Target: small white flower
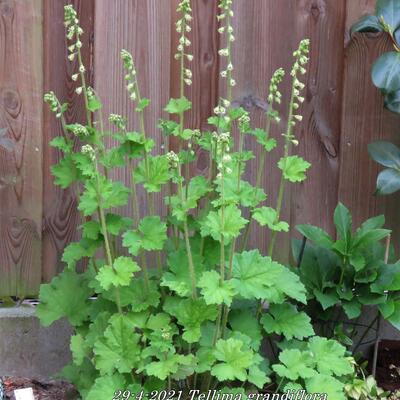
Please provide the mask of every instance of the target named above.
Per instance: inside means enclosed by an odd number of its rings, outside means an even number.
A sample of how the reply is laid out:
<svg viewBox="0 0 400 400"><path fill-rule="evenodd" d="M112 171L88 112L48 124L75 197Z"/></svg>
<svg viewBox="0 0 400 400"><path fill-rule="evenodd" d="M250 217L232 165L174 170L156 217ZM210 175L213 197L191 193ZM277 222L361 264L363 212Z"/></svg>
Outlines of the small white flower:
<svg viewBox="0 0 400 400"><path fill-rule="evenodd" d="M192 84L192 80L190 79L184 79L184 83L185 81L186 85L191 86Z"/></svg>
<svg viewBox="0 0 400 400"><path fill-rule="evenodd" d="M220 34L224 33L225 29L225 27L220 27L218 30L218 31Z"/></svg>
<svg viewBox="0 0 400 400"><path fill-rule="evenodd" d="M186 56L189 61L192 61L193 59L193 55L189 54L186 55Z"/></svg>
<svg viewBox="0 0 400 400"><path fill-rule="evenodd" d="M236 81L233 79L231 79L230 82L230 84L232 87L236 85Z"/></svg>
<svg viewBox="0 0 400 400"><path fill-rule="evenodd" d="M223 156L223 162L227 163L231 161L232 159L230 155L228 154L227 154Z"/></svg>
<svg viewBox="0 0 400 400"><path fill-rule="evenodd" d="M81 41L77 41L76 43L76 47L79 49L82 48L82 42Z"/></svg>
<svg viewBox="0 0 400 400"><path fill-rule="evenodd" d="M230 101L229 101L226 99L225 99L221 102L223 102L223 104L226 108L230 107L230 103L231 105Z"/></svg>
<svg viewBox="0 0 400 400"><path fill-rule="evenodd" d="M229 36L229 41L232 42L236 41L235 40L235 37L232 35Z"/></svg>
<svg viewBox="0 0 400 400"><path fill-rule="evenodd" d="M226 48L222 49L221 48L218 52L219 55L221 56L225 56L225 57L229 56L229 50Z"/></svg>
<svg viewBox="0 0 400 400"><path fill-rule="evenodd" d="M80 65L79 70L79 72L84 73L86 70L84 66L85 65Z"/></svg>
<svg viewBox="0 0 400 400"><path fill-rule="evenodd" d="M75 90L76 94L80 95L81 94L83 89L81 88L83 87L77 87Z"/></svg>
<svg viewBox="0 0 400 400"><path fill-rule="evenodd" d="M231 63L230 62L227 66L227 70L230 71L234 70L233 69L233 64Z"/></svg>
<svg viewBox="0 0 400 400"><path fill-rule="evenodd" d="M75 57L75 54L73 53L68 55L68 59L69 61L73 61Z"/></svg>
<svg viewBox="0 0 400 400"><path fill-rule="evenodd" d="M136 94L134 91L132 94L131 92L130 99L133 101L137 100L136 99Z"/></svg>
<svg viewBox="0 0 400 400"><path fill-rule="evenodd" d="M225 71L221 71L220 73L221 77L226 78L227 76L227 71L223 70Z"/></svg>
<svg viewBox="0 0 400 400"><path fill-rule="evenodd" d="M183 50L183 45L179 44L181 45L178 45L177 50L180 52L184 51Z"/></svg>
<svg viewBox="0 0 400 400"><path fill-rule="evenodd" d="M226 172L227 174L231 174L232 173L232 169L228 167L227 169L226 167Z"/></svg>
<svg viewBox="0 0 400 400"><path fill-rule="evenodd" d="M294 115L294 117L296 120L301 122L303 120L303 116L299 115Z"/></svg>
<svg viewBox="0 0 400 400"><path fill-rule="evenodd" d="M214 113L217 115L224 115L226 113L226 109L225 108L221 106L218 106L214 108Z"/></svg>
<svg viewBox="0 0 400 400"><path fill-rule="evenodd" d="M79 74L73 74L71 77L73 81L77 81Z"/></svg>
<svg viewBox="0 0 400 400"><path fill-rule="evenodd" d="M304 97L298 96L297 99L299 102L299 103L303 103L305 101Z"/></svg>

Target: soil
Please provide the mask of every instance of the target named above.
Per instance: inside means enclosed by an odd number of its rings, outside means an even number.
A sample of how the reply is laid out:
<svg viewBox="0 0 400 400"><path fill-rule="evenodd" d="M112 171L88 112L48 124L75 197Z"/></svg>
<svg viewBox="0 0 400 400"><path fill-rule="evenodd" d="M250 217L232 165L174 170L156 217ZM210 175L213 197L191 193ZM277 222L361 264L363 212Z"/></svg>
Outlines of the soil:
<svg viewBox="0 0 400 400"><path fill-rule="evenodd" d="M2 377L5 393L5 400L15 400L14 391L16 389L20 389L32 387L34 394L35 400L74 400L78 399L78 395L75 389L70 383L63 381L52 381L54 380L46 381L24 378L10 377Z"/></svg>
<svg viewBox="0 0 400 400"><path fill-rule="evenodd" d="M386 390L393 391L400 390L400 341L383 340L379 344L377 361L376 376L377 381L379 386Z"/></svg>

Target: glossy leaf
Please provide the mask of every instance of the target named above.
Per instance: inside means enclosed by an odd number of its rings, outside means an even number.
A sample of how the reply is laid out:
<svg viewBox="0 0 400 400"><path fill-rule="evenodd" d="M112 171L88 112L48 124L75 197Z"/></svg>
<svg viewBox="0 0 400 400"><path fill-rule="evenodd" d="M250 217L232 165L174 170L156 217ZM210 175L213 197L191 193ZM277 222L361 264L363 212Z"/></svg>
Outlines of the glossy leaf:
<svg viewBox="0 0 400 400"><path fill-rule="evenodd" d="M396 168L400 169L400 149L395 145L389 142L385 141L376 141L369 144L368 147L368 151L372 159L384 166L390 168Z"/></svg>
<svg viewBox="0 0 400 400"><path fill-rule="evenodd" d="M377 180L377 194L382 195L392 194L400 189L400 170L396 170L389 168L391 169L386 169L379 173Z"/></svg>

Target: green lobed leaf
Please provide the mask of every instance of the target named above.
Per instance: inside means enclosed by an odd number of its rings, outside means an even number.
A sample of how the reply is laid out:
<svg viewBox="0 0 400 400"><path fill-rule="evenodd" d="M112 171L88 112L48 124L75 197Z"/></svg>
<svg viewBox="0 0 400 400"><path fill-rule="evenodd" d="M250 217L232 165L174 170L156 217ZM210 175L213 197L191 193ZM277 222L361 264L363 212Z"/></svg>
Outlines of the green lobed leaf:
<svg viewBox="0 0 400 400"><path fill-rule="evenodd" d="M224 207L224 212L222 215L222 209L210 212L201 226L201 232L202 236L211 235L214 240L220 241L223 235L226 244L229 244L233 238L238 237L242 228L245 226L248 221L241 216L241 212L239 208L232 204Z"/></svg>
<svg viewBox="0 0 400 400"><path fill-rule="evenodd" d="M161 282L161 285L167 287L182 297L189 297L191 293L192 287L191 279L189 269L189 265L186 250L181 249L177 251L169 253L167 262L169 267L169 271L164 272ZM193 253L193 263L195 268L196 282L204 270L203 259L199 254Z"/></svg>
<svg viewBox="0 0 400 400"><path fill-rule="evenodd" d="M326 393L328 400L346 400L347 398L344 393L343 389L345 385L337 379L329 375L317 374L310 378L306 380L306 388L309 393L317 393L321 392Z"/></svg>
<svg viewBox="0 0 400 400"><path fill-rule="evenodd" d="M78 179L78 176L76 167L72 157L68 156L62 158L58 164L52 166L51 169L52 175L56 178L54 183L64 189L68 187Z"/></svg>
<svg viewBox="0 0 400 400"><path fill-rule="evenodd" d="M138 112L142 112L145 108L149 106L150 102L151 101L147 98L142 98L138 103L136 107L136 111Z"/></svg>
<svg viewBox="0 0 400 400"><path fill-rule="evenodd" d="M198 287L201 288L201 292L203 296L205 301L207 305L214 304L225 304L230 306L234 297L236 293L233 283L229 280L225 280L222 282L219 274L215 271L206 271L201 275L200 279L197 284Z"/></svg>
<svg viewBox="0 0 400 400"><path fill-rule="evenodd" d="M285 267L274 261L269 257L262 257L258 250L247 251L240 254L235 254L233 261L233 282L238 293L245 299L261 299L276 303L284 303L286 296L291 297L306 304L305 289L298 276Z"/></svg>
<svg viewBox="0 0 400 400"><path fill-rule="evenodd" d="M281 169L284 177L287 180L294 183L297 182L303 182L306 178L305 172L310 168L311 164L302 158L298 156L289 156L287 157L281 158L278 164L279 169Z"/></svg>
<svg viewBox="0 0 400 400"><path fill-rule="evenodd" d="M314 335L314 331L312 326L310 317L303 312L299 312L294 305L286 303L284 304L271 304L267 314L263 315L261 322L266 332L270 334L273 333L286 336L284 337L289 340L294 338L302 340L300 339Z"/></svg>
<svg viewBox="0 0 400 400"><path fill-rule="evenodd" d="M304 352L297 349L286 349L281 352L279 356L279 360L282 364L276 364L271 367L280 377L295 381L301 378L305 379L313 376L316 374L315 370L311 367L312 363L311 357L308 352Z"/></svg>
<svg viewBox="0 0 400 400"><path fill-rule="evenodd" d="M136 183L143 183L143 185L148 192L159 192L162 186L167 183L170 177L169 166L169 162L165 155L158 156L153 156L147 159L147 164L146 160L142 160L138 165L134 171L134 175ZM147 170L146 163L148 167L148 175Z"/></svg>
<svg viewBox="0 0 400 400"><path fill-rule="evenodd" d="M278 231L278 232L282 231L287 232L289 231L289 224L283 221L278 221L278 216L276 210L270 207L262 207L254 210L252 215L255 220L262 226L266 226L273 231Z"/></svg>
<svg viewBox="0 0 400 400"><path fill-rule="evenodd" d="M73 327L81 325L88 315L89 298L92 293L88 286L87 278L85 274L79 274L71 270L66 269L49 283L41 285L39 295L40 303L36 308L37 315L44 326L48 326L57 320L66 317Z"/></svg>
<svg viewBox="0 0 400 400"><path fill-rule="evenodd" d="M341 376L352 373L353 369L351 362L346 357L346 348L334 340L330 340L326 338L315 336L309 340L309 349L312 353L316 367L321 374Z"/></svg>
<svg viewBox="0 0 400 400"><path fill-rule="evenodd" d="M217 342L215 346L214 355L218 362L211 368L211 375L216 376L219 381L233 380L237 379L244 382L247 378L247 369L252 365L253 359L253 354L251 350L243 349L243 342L232 338L226 340L220 339Z"/></svg>
<svg viewBox="0 0 400 400"><path fill-rule="evenodd" d="M190 109L192 104L187 98L183 96L183 97L175 99L170 99L166 107L165 106L165 111L171 114L179 114L184 112Z"/></svg>
<svg viewBox="0 0 400 400"><path fill-rule="evenodd" d="M106 400L114 398L117 389L124 389L126 386L126 381L123 375L115 373L111 375L105 375L97 378L94 383L92 387L89 391L87 395L86 400Z"/></svg>
<svg viewBox="0 0 400 400"><path fill-rule="evenodd" d="M161 221L160 216L147 216L142 219L137 230L129 231L125 232L123 236L123 246L128 248L129 251L132 255L137 256L141 248L148 251L157 250L162 250L167 239L167 227L165 223Z"/></svg>
<svg viewBox="0 0 400 400"><path fill-rule="evenodd" d="M184 332L182 336L184 340L190 343L198 342L201 336L201 325L207 321L213 321L216 319L218 311L216 305L208 305L201 299L181 299L168 297L164 304L164 311L177 318L178 324L182 326Z"/></svg>
<svg viewBox="0 0 400 400"><path fill-rule="evenodd" d="M133 331L134 326L128 316L124 315L116 314L110 318L109 324L102 337L96 341L94 345L95 363L97 369L103 374L111 374L116 371L123 373L130 373L138 364L140 357L140 335Z"/></svg>
<svg viewBox="0 0 400 400"><path fill-rule="evenodd" d="M259 350L261 344L262 338L261 327L258 320L255 316L250 310L246 309L239 309L230 311L229 316L229 323L232 329L239 332L245 334L250 337L251 341L251 348L256 351Z"/></svg>
<svg viewBox="0 0 400 400"><path fill-rule="evenodd" d="M111 287L128 286L130 283L134 273L140 271L140 268L137 263L130 258L124 256L120 256L114 260L113 267L106 265L102 266L99 271L96 277L103 289L107 290Z"/></svg>

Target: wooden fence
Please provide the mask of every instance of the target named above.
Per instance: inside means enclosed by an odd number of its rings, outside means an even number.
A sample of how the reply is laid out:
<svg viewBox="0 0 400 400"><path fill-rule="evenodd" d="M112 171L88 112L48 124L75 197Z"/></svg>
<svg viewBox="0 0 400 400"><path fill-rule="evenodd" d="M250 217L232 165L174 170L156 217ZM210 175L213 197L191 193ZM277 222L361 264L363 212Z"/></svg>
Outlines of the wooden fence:
<svg viewBox="0 0 400 400"><path fill-rule="evenodd" d="M398 197L376 198L373 194L378 168L368 157L366 144L375 139L396 137L400 119L382 109L382 97L371 83L370 72L373 60L390 46L384 35L357 34L353 39L349 37L349 26L362 15L373 10L375 0L235 0L235 46L233 56L237 85L234 89L234 99L250 107L258 127L264 124L263 112L258 108L259 100L265 98L269 79L273 71L280 66L289 68L293 51L302 37L311 38L311 62L307 78L306 101L302 110L304 121L298 133L301 142L299 151L312 165L306 183L294 187L286 203L283 217L293 227L299 223L314 223L333 233L332 214L339 199L351 208L356 223L369 216L385 212L388 218L387 225L395 230L395 238L399 237L399 214L396 208ZM0 158L0 295L36 295L40 282L47 281L62 268L60 257L65 244L78 238L77 227L80 223L76 198L72 191L55 188L49 169L59 158L59 153L48 146L49 139L61 133L59 124L42 103L43 93L51 89L62 99L72 104L66 119L73 121L83 119L81 99L74 94L74 84L70 77L77 66L67 61L63 22L64 0L0 0L0 130ZM125 92L119 50L124 47L133 53L138 67L143 94L153 100L146 117L159 151L163 143L156 125L169 96L177 96L178 65L173 56L177 40L174 27L176 0L74 0L84 31L84 62L89 71L90 80L103 100L105 114L112 112L126 115L134 127L134 114ZM194 83L187 95L195 105L188 118L188 127L207 128L206 121L221 94L218 66L217 0L193 0L194 21L192 30ZM271 199L275 199L279 176L274 167L279 155L275 154L268 162L264 186ZM264 247L266 238L264 230L252 234L251 245ZM206 173L206 156L199 151L195 173ZM288 238L279 241L280 254L287 254L289 250ZM120 173L117 179L128 180L128 173ZM278 139L282 128L278 127L273 133ZM282 92L288 95L288 84ZM254 179L250 172L246 178Z"/></svg>

